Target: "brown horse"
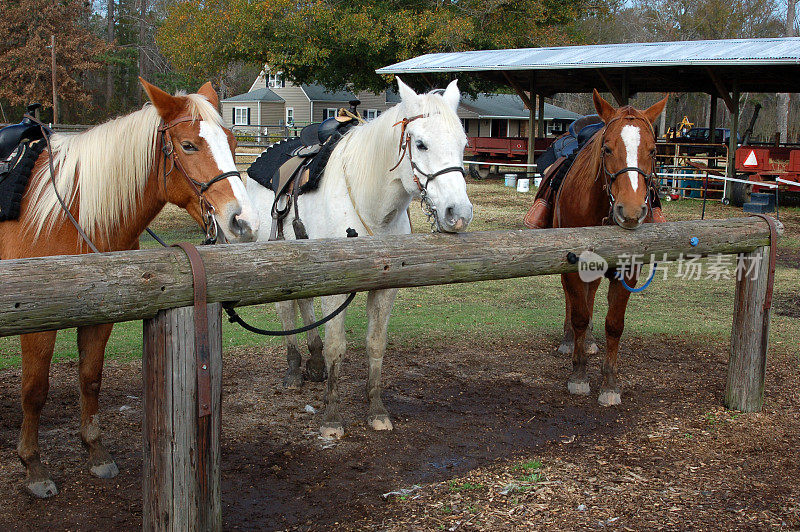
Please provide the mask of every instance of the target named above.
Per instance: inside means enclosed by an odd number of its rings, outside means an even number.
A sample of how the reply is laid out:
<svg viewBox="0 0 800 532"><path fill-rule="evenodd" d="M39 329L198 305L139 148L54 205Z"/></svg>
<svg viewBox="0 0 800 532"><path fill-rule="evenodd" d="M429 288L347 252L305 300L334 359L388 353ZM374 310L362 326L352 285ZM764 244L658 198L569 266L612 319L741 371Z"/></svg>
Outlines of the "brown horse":
<svg viewBox="0 0 800 532"><path fill-rule="evenodd" d="M53 134L51 144L55 174L51 179L47 149L38 159L22 202L19 219L0 223L0 259L86 253L90 252L75 226L68 220L54 192L53 178L60 194L80 227L101 252L138 249L140 235L168 202L183 208L209 233L219 228L229 241L253 241L259 223L234 164L232 153L236 143L230 131L222 127L218 97L208 82L195 94L170 95L141 79L152 105L76 135ZM38 435L40 415L48 394L49 371L57 330L21 335L23 419L18 454L27 471L25 487L34 496L44 498L57 494L56 486L40 457ZM112 478L119 472L110 454L103 448L98 420L98 402L105 349L113 324L78 327L80 403L81 407L80 435L89 455L88 465L91 473L100 478Z"/></svg>
<svg viewBox="0 0 800 532"><path fill-rule="evenodd" d="M603 99L595 89L593 94L594 106L605 125L581 151L564 179L555 202L554 227L576 227L595 226L615 223L626 229L635 229L644 222L653 221L650 197L650 181L655 169L655 137L652 125L665 106L667 97L642 112L628 105L616 109ZM587 374L587 351L596 351L597 347L591 339L591 324L595 295L601 279L585 283L577 272L561 275L562 284L566 297L565 338L559 351L572 351L573 371L568 382L569 393L588 395L590 390ZM602 366L602 382L598 401L605 406L620 404L620 394L617 381L617 357L620 338L623 332L625 311L630 293L615 276L611 276L608 297L609 308L605 323L606 341L606 356ZM627 284L632 287L636 285L638 272L629 268L624 274Z"/></svg>

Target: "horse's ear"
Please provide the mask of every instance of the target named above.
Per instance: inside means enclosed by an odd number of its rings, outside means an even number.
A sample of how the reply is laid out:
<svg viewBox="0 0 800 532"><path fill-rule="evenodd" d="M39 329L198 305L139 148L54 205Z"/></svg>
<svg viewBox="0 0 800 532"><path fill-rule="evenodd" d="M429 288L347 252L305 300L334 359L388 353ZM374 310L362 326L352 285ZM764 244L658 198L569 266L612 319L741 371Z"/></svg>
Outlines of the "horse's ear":
<svg viewBox="0 0 800 532"><path fill-rule="evenodd" d="M177 98L169 94L157 87L149 83L139 76L139 81L147 94L149 99L157 110L159 114L165 121L169 121L183 107Z"/></svg>
<svg viewBox="0 0 800 532"><path fill-rule="evenodd" d="M210 81L204 84L198 91L197 93L205 97L212 105L215 109L219 109L219 98L217 93L214 89Z"/></svg>
<svg viewBox="0 0 800 532"><path fill-rule="evenodd" d="M604 122L608 123L613 117L617 113L614 107L604 99L602 97L596 89L593 89L593 100L595 108L597 113Z"/></svg>
<svg viewBox="0 0 800 532"><path fill-rule="evenodd" d="M668 94L665 98L643 111L645 117L652 125L655 121L663 111L668 100L669 96Z"/></svg>
<svg viewBox="0 0 800 532"><path fill-rule="evenodd" d="M454 111L458 110L460 99L460 92L457 85L457 79L449 83L446 89L442 95L446 103L448 103Z"/></svg>
<svg viewBox="0 0 800 532"><path fill-rule="evenodd" d="M416 92L407 85L398 77L394 78L396 79L398 86L398 92L400 96L402 101L409 101L417 96Z"/></svg>

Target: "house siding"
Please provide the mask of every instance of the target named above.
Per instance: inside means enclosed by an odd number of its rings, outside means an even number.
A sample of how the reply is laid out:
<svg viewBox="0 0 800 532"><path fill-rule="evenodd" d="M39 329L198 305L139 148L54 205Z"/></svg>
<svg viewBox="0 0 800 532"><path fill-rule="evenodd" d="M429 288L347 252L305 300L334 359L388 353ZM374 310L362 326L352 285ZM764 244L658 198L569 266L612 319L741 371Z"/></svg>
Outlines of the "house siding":
<svg viewBox="0 0 800 532"><path fill-rule="evenodd" d="M312 121L310 116L311 106L308 98L300 86L293 85L287 82L285 87L271 89L278 95L285 100L284 108L292 108L294 111L294 120L295 124L306 124ZM285 109L279 123L285 124ZM318 105L315 101L314 105L315 109Z"/></svg>

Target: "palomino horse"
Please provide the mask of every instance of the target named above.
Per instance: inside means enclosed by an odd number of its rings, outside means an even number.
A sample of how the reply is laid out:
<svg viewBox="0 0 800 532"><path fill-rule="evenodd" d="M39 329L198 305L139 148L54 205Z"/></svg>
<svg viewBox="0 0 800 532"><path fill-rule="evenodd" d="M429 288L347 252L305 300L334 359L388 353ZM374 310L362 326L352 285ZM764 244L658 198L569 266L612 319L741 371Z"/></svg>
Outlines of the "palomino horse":
<svg viewBox="0 0 800 532"><path fill-rule="evenodd" d="M412 199L423 196L439 230L449 232L464 231L472 218L472 206L467 196L463 168L463 153L467 140L456 112L461 97L455 80L445 90L419 95L398 79L398 86L401 102L371 121L352 128L338 143L330 156L318 189L299 196L298 210L310 238L345 237L348 228L355 229L360 236L375 235L410 234L411 227L407 210ZM312 356L306 367L310 379L320 381L328 375L325 412L321 432L326 438L340 438L344 433L339 407L338 383L341 360L345 352L345 314L341 313L326 324L324 349L315 329L309 332L309 340ZM367 299L368 328L366 347L369 363L367 394L369 405L368 423L374 430L392 430L392 424L381 399L381 368L386 347L388 323L397 289L369 291ZM274 197L273 192L250 179L247 183L247 190L262 216L261 224L271 224L270 211ZM284 384L295 387L303 382L300 369L301 357L294 336L287 338L287 356L289 368ZM296 302L277 303L278 313L285 331L293 328L296 318ZM327 316L344 301L345 296L323 297L322 311ZM298 301L305 323L312 323L315 316L311 299ZM258 239L267 240L265 230Z"/></svg>
<svg viewBox="0 0 800 532"><path fill-rule="evenodd" d="M615 223L626 229L635 229L644 222L651 220L650 181L655 169L655 139L652 124L662 111L666 103L666 97L643 112L627 105L616 110L594 90L593 96L595 107L605 125L580 152L561 185L555 204L554 227L583 227ZM587 341L587 332L592 318L595 294L601 279L584 284L577 272L561 275L566 298L565 337L561 351L565 347L572 351L573 371L568 382L569 393L588 395L590 390L587 374L587 350L597 350L591 340ZM606 341L606 356L602 366L602 382L598 402L606 406L620 404L620 394L617 382L617 357L620 339L624 326L624 317L630 293L615 276L609 276L610 284L608 295L609 308L605 323ZM624 273L628 286L635 286L638 272L630 268Z"/></svg>
<svg viewBox="0 0 800 532"><path fill-rule="evenodd" d="M252 241L260 223L234 165L232 152L236 143L231 133L222 126L217 95L208 82L195 94L170 95L142 80L152 105L76 135L54 134L51 139L57 188L74 218L100 251L134 250L139 248L139 236L168 202L184 208L202 226L215 223L230 241ZM89 253L75 226L68 221L57 199L51 179L47 150L37 160L18 220L0 223L0 259ZM49 370L57 331L21 335L23 423L17 452L27 471L25 486L32 495L43 498L57 494L56 486L40 457L38 435L40 414L47 398ZM103 448L98 418L98 402L105 349L113 324L78 327L79 377L81 400L80 436L88 451L90 472L100 478L112 478L119 472L110 454Z"/></svg>

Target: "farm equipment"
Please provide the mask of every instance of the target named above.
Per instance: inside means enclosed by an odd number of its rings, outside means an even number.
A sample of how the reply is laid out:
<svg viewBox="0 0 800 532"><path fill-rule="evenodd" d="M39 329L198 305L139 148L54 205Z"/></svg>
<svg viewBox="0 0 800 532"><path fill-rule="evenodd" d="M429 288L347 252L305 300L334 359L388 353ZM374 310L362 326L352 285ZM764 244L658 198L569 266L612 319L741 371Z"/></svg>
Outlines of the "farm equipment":
<svg viewBox="0 0 800 532"><path fill-rule="evenodd" d="M732 182L731 204L741 206L749 201L751 193L772 192L774 187L759 186L758 183L777 183L781 204L794 203L800 202L800 149L778 146L755 146L743 145L738 148L735 155L735 167L738 178L751 182L753 184Z"/></svg>
<svg viewBox="0 0 800 532"><path fill-rule="evenodd" d="M500 167L506 165L523 164L527 162L528 144L528 139L520 137L499 138L491 137L469 137L465 153L465 160L479 162L484 164L469 164L470 175L475 179L484 179L501 176ZM534 153L537 156L544 152L554 139L550 138L535 138Z"/></svg>

